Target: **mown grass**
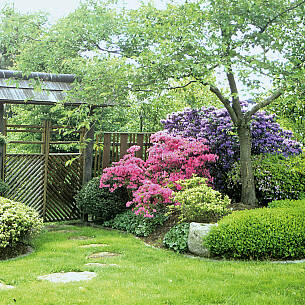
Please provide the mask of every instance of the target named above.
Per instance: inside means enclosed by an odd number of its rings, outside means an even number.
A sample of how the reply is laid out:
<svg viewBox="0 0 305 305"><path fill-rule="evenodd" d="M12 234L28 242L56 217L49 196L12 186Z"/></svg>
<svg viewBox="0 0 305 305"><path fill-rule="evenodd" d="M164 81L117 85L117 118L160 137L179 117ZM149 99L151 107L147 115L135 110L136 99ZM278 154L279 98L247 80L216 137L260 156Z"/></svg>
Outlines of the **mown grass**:
<svg viewBox="0 0 305 305"><path fill-rule="evenodd" d="M111 304L137 304L141 305L152 304L205 304L234 304L259 305L272 304L276 305L305 304L305 264L275 264L268 262L254 262L216 261L190 258L167 251L146 246L142 241L128 234L89 227L70 226L73 232L61 231L44 232L35 242L36 251L28 256L6 261L0 261L0 281L17 287L12 290L0 290L0 304L40 305ZM37 276L60 271L95 271L98 275L95 279L88 281L58 284L37 280ZM112 251L122 254L117 257L89 260L85 258L90 254L99 251ZM98 268L83 266L89 262L114 263L120 266ZM110 246L100 248L79 248L78 246L89 243L105 243ZM89 236L91 240L72 240L68 238L80 235Z"/></svg>

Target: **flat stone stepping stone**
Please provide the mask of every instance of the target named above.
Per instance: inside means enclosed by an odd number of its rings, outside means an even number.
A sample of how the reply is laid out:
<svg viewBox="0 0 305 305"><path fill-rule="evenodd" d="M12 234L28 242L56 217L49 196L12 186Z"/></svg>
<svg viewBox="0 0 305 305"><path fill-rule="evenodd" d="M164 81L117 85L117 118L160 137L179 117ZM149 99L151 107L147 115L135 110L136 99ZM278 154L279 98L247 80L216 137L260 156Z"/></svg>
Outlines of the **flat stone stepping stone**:
<svg viewBox="0 0 305 305"><path fill-rule="evenodd" d="M73 240L85 240L92 239L92 237L84 236L71 236L73 237L69 237L68 239Z"/></svg>
<svg viewBox="0 0 305 305"><path fill-rule="evenodd" d="M109 252L97 252L99 253L94 253L88 256L87 259L95 259L99 258L112 257L118 256L121 254Z"/></svg>
<svg viewBox="0 0 305 305"><path fill-rule="evenodd" d="M44 280L55 283L63 283L81 281L87 281L92 279L98 275L94 272L91 272L86 271L82 272L68 272L64 273L64 272L50 274L42 276L40 276L36 277L40 280Z"/></svg>
<svg viewBox="0 0 305 305"><path fill-rule="evenodd" d="M81 248L85 248L100 247L105 247L110 245L107 244L90 244L86 245L78 246Z"/></svg>
<svg viewBox="0 0 305 305"><path fill-rule="evenodd" d="M0 283L0 290L4 290L16 288L14 286L3 284L5 283Z"/></svg>
<svg viewBox="0 0 305 305"><path fill-rule="evenodd" d="M85 265L85 266L94 267L103 267L112 266L110 267L119 266L116 264L110 264L94 263L88 263L86 264Z"/></svg>
<svg viewBox="0 0 305 305"><path fill-rule="evenodd" d="M70 229L66 229L62 230L56 230L52 232L61 233L74 233L77 231Z"/></svg>

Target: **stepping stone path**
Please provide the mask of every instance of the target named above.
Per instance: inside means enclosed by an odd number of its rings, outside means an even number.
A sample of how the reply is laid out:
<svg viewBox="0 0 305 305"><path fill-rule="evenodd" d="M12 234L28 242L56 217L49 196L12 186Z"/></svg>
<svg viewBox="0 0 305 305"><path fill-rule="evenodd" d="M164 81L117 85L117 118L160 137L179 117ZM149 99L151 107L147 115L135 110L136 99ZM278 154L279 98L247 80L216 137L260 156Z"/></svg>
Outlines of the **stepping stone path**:
<svg viewBox="0 0 305 305"><path fill-rule="evenodd" d="M0 290L4 290L16 288L14 286L3 284L5 283L0 283Z"/></svg>
<svg viewBox="0 0 305 305"><path fill-rule="evenodd" d="M71 240L85 240L92 239L92 237L84 236L73 236L68 238Z"/></svg>
<svg viewBox="0 0 305 305"><path fill-rule="evenodd" d="M107 244L90 244L86 245L78 246L81 248L85 248L100 247L105 247L110 245Z"/></svg>
<svg viewBox="0 0 305 305"><path fill-rule="evenodd" d="M83 272L69 272L65 273L63 272L50 274L38 277L39 280L46 280L50 282L57 283L63 283L79 281L85 281L90 280L97 276L96 272L91 272L85 271Z"/></svg>
<svg viewBox="0 0 305 305"><path fill-rule="evenodd" d="M85 265L85 266L94 267L109 267L107 266L111 267L118 266L117 264L109 264L93 263L88 263L86 264Z"/></svg>
<svg viewBox="0 0 305 305"><path fill-rule="evenodd" d="M94 253L88 256L87 259L95 259L100 258L111 257L118 256L121 254L109 252L97 252L99 253Z"/></svg>

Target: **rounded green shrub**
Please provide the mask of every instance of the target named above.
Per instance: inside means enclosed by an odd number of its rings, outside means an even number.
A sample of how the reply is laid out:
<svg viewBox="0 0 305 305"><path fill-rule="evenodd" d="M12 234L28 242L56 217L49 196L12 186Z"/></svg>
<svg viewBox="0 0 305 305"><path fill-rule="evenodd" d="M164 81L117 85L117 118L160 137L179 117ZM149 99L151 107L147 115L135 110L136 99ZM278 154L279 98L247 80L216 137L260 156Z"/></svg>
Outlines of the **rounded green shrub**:
<svg viewBox="0 0 305 305"><path fill-rule="evenodd" d="M271 208L282 208L286 207L295 208L303 208L305 211L305 200L293 200L287 199L285 200L276 200L269 203L268 202L268 207Z"/></svg>
<svg viewBox="0 0 305 305"><path fill-rule="evenodd" d="M179 220L183 222L206 222L215 221L225 215L229 213L227 206L231 203L228 196L224 196L219 192L213 189L206 184L206 179L199 177L193 177L193 178L181 181L178 182L182 186L182 190L174 193L174 200L180 204L176 205L170 207L171 211L177 211Z"/></svg>
<svg viewBox="0 0 305 305"><path fill-rule="evenodd" d="M103 223L104 226L113 228L114 229L122 230L136 235L137 236L148 236L154 232L158 226L162 225L166 221L167 217L162 214L157 214L152 218L148 218L141 215L136 215L132 210L127 210L126 212L119 214L113 219L110 220Z"/></svg>
<svg viewBox="0 0 305 305"><path fill-rule="evenodd" d="M10 200L6 198L0 197L0 258L4 258L2 257L6 255L10 256L8 252L12 252L16 250L21 244L28 243L33 236L41 231L43 222L35 210L21 203L15 202Z"/></svg>
<svg viewBox="0 0 305 305"><path fill-rule="evenodd" d="M118 189L111 193L108 188L100 188L100 178L93 178L79 191L75 197L76 203L81 213L93 215L91 216L96 220L104 221L110 219L114 217L119 213L126 209L126 203L128 200L128 195L126 190L122 188Z"/></svg>
<svg viewBox="0 0 305 305"><path fill-rule="evenodd" d="M188 251L188 237L190 224L188 223L180 223L170 229L165 235L163 241L164 246L177 252L184 252Z"/></svg>
<svg viewBox="0 0 305 305"><path fill-rule="evenodd" d="M281 155L273 155L267 154L265 155L259 155L252 158L253 171L254 171L255 186L257 198L260 204L266 206L270 201L285 199L301 199L305 197L305 156L304 154L296 156L285 157ZM228 175L227 186L227 194L233 199L238 202L240 201L241 190L240 165L238 162Z"/></svg>
<svg viewBox="0 0 305 305"><path fill-rule="evenodd" d="M209 234L204 240L204 244L210 251L211 255L229 258L252 259L296 259L305 257L305 208L297 207L299 208L263 208L233 212L232 214L225 217L219 222L217 227L213 227Z"/></svg>

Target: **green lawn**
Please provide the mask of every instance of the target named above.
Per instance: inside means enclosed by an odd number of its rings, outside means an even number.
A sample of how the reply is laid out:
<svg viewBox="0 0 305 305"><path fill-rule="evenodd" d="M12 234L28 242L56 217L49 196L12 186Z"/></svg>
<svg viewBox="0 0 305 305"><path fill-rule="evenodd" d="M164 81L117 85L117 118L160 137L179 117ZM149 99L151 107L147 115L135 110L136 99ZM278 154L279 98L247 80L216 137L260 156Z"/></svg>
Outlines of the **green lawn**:
<svg viewBox="0 0 305 305"><path fill-rule="evenodd" d="M242 304L248 305L281 304L305 304L305 264L274 264L266 262L250 262L216 261L189 258L169 251L145 246L141 240L127 234L90 227L70 226L76 233L55 231L43 233L35 242L36 251L28 256L0 262L0 281L17 287L12 290L0 290L0 304L56 305L81 304L95 305L100 304L144 304ZM63 284L56 284L37 280L37 276L60 271L95 271L99 275L94 279L87 282L78 282ZM100 251L112 251L122 254L117 257L90 260L86 259L87 255ZM87 262L117 263L119 267L114 266L100 268L83 266ZM78 246L89 243L105 243L109 246L101 248L79 248ZM93 237L89 240L72 240L68 238L77 235Z"/></svg>

